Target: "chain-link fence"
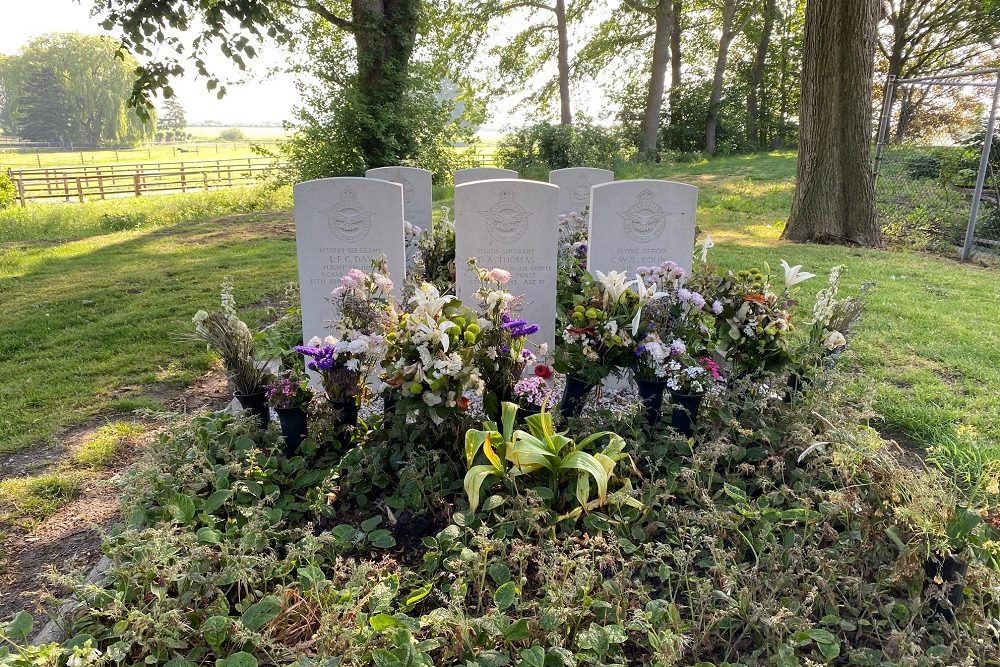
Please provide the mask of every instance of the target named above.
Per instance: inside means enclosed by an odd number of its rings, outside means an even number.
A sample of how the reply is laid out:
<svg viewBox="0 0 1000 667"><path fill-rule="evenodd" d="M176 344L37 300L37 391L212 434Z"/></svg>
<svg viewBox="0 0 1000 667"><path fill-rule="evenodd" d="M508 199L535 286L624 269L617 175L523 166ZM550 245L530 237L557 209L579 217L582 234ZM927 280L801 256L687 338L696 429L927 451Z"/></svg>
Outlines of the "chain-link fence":
<svg viewBox="0 0 1000 667"><path fill-rule="evenodd" d="M876 203L882 229L890 243L922 248L930 247L949 252L958 248L965 260L976 248L1000 253L1000 135L997 131L996 119L1000 102L1000 70L981 71L907 79L889 78L885 86L875 153Z"/></svg>

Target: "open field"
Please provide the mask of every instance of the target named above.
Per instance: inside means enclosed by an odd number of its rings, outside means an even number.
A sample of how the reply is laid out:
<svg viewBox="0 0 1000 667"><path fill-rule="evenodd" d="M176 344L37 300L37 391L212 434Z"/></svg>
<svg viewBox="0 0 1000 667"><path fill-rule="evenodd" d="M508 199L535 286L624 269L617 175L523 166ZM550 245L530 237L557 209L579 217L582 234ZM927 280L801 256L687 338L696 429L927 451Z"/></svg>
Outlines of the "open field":
<svg viewBox="0 0 1000 667"><path fill-rule="evenodd" d="M210 357L192 344L179 341L171 334L187 329L192 313L217 301L217 287L226 275L235 275L240 304L253 304L250 320L264 315L260 304L279 294L295 276L295 249L290 212L248 213L205 221L212 208L198 210L199 222L190 222L181 207L134 230L103 233L99 203L66 209L64 220L41 232L25 220L11 228L0 218L0 360L0 404L0 453L44 446L60 430L105 414L124 412L155 397L157 386L188 383L210 365ZM872 405L875 427L914 445L936 447L970 475L1000 459L1000 327L996 314L1000 285L996 272L928 255L782 243L778 238L793 190L794 154L782 153L628 170L619 177L672 177L701 187L698 226L715 237L714 261L726 266L777 265L782 258L820 274L839 263L846 266L845 288L852 289L869 280L879 282L847 362L857 374L849 398ZM142 206L169 207L173 197L142 201ZM288 207L287 192L278 205ZM197 194L185 200L193 208Z"/></svg>
<svg viewBox="0 0 1000 667"><path fill-rule="evenodd" d="M14 152L0 152L0 169L30 169L65 166L127 164L189 160L208 160L252 157L256 155L252 147L253 141L230 142L216 141L198 141L173 144L156 144L145 147L130 149L87 150L77 151L50 150ZM263 143L273 148L273 140Z"/></svg>

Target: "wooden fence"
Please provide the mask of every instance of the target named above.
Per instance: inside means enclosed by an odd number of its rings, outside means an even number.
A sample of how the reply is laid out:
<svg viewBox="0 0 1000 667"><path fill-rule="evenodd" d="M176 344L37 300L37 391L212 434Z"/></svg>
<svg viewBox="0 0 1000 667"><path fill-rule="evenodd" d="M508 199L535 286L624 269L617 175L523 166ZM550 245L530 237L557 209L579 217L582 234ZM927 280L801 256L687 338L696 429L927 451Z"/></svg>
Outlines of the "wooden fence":
<svg viewBox="0 0 1000 667"><path fill-rule="evenodd" d="M28 201L61 199L67 202L114 197L140 196L149 194L187 192L253 184L284 164L274 159L266 157L242 158L179 162L157 162L137 164L117 164L7 170L15 188L18 201L23 205Z"/></svg>

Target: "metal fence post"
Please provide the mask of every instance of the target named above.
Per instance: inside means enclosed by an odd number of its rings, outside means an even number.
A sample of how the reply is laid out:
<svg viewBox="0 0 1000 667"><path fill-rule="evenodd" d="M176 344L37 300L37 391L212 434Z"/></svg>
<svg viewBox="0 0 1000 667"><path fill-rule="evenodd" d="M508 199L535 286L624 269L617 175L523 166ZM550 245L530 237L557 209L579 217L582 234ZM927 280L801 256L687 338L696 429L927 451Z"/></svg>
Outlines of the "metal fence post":
<svg viewBox="0 0 1000 667"><path fill-rule="evenodd" d="M962 261L966 261L970 258L975 234L975 230L982 197L987 169L993 145L993 139L996 128L998 106L1000 106L1000 75L998 73L989 118L986 128L976 184L969 221L961 256Z"/></svg>
<svg viewBox="0 0 1000 667"><path fill-rule="evenodd" d="M885 141L889 126L896 83L896 75L889 75L886 81L879 127L876 140L876 149L873 168L873 184L877 185L884 151Z"/></svg>

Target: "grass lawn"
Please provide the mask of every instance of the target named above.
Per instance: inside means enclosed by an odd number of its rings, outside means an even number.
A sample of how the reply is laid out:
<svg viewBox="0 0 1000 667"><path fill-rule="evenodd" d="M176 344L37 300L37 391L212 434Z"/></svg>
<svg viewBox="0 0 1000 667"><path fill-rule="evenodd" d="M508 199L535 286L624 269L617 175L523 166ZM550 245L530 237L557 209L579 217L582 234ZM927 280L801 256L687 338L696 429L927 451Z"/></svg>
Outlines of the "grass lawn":
<svg viewBox="0 0 1000 667"><path fill-rule="evenodd" d="M106 412L127 410L151 384L189 382L212 362L208 354L171 336L187 328L195 310L215 304L223 276L234 274L241 304L251 304L278 293L295 277L295 252L290 213L240 215L206 222L183 222L108 234L86 227L89 238L55 243L45 239L17 242L0 226L0 294L0 406L0 453L39 445L59 430ZM793 153L777 153L623 171L618 177L672 177L701 187L698 226L715 237L714 261L727 266L777 265L782 258L819 274L840 263L849 268L843 284L850 290L871 279L879 283L847 361L859 373L849 392L854 399L870 401L878 416L875 427L918 445L934 447L963 473L976 477L1000 461L1000 327L997 316L1000 288L997 272L926 255L783 243L777 240L790 203L795 169ZM817 278L806 285L812 293L821 286Z"/></svg>
<svg viewBox="0 0 1000 667"><path fill-rule="evenodd" d="M141 148L73 151L47 150L0 153L0 169L30 169L52 167L70 167L86 165L130 164L154 162L175 162L255 157L251 141L231 142L204 140L174 144L153 145ZM274 139L265 139L270 146ZM266 141L263 137L257 141Z"/></svg>

